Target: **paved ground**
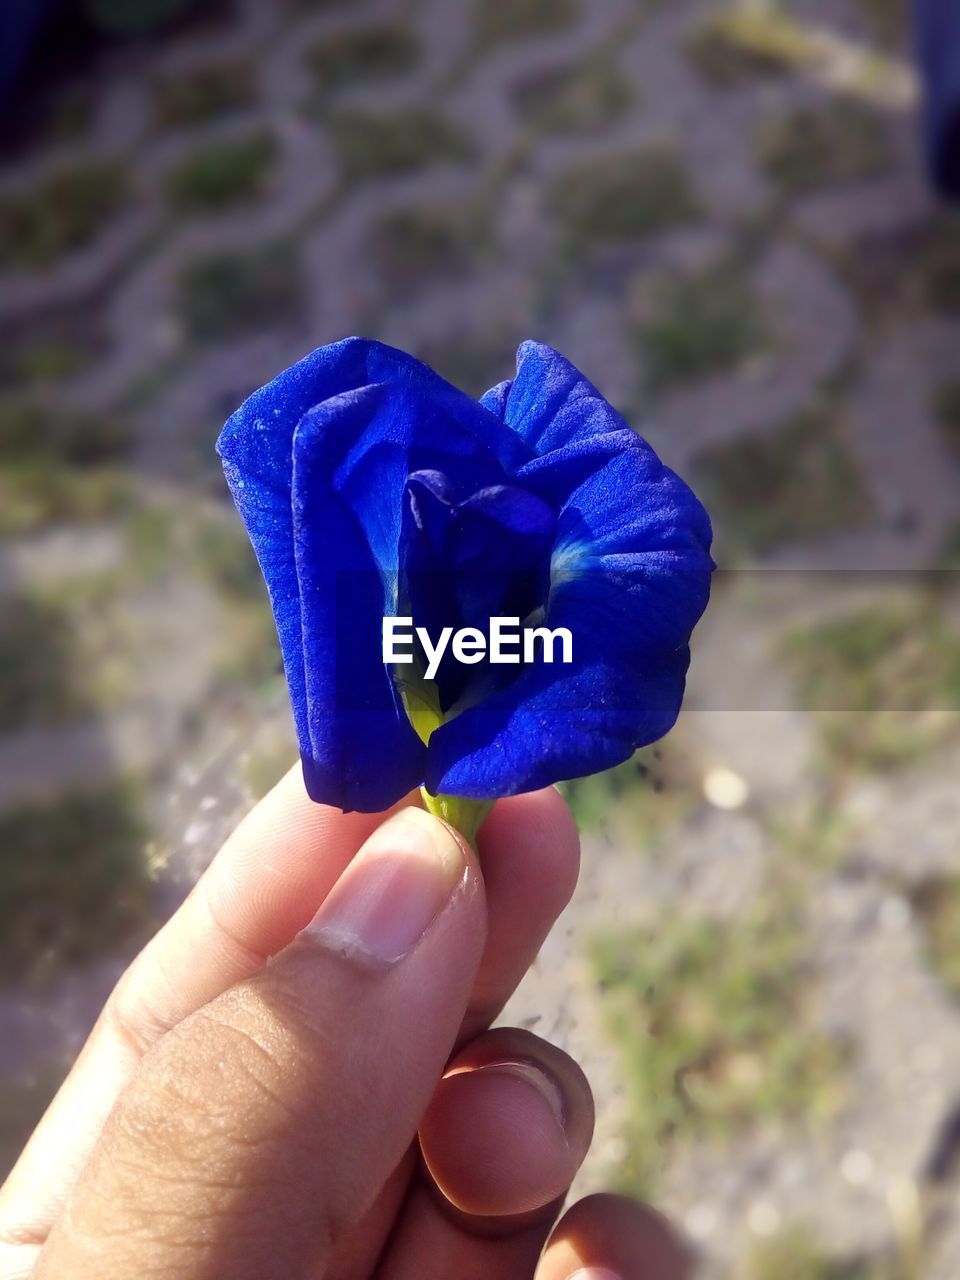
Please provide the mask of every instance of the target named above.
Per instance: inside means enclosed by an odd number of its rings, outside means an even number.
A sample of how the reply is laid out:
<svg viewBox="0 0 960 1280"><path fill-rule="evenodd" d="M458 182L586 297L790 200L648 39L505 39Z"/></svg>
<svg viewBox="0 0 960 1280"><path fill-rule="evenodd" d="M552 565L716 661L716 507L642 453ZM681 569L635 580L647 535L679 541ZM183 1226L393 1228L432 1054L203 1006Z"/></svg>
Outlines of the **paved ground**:
<svg viewBox="0 0 960 1280"><path fill-rule="evenodd" d="M17 927L6 925L0 1017L0 1136L9 1152L60 1072L136 939L183 894L230 824L290 755L289 727L255 575L224 500L211 449L220 422L244 395L314 345L360 331L414 350L473 392L507 375L515 342L536 335L565 351L702 490L716 516L722 577L697 643L688 710L648 775L574 793L586 832L582 888L510 1012L583 1057L598 1098L598 1138L582 1185L618 1182L652 1191L688 1230L708 1275L953 1280L960 1267L958 1124L958 878L956 597L943 573L959 556L960 402L954 356L960 334L960 232L925 190L916 141L916 94L896 2L800 0L779 7L629 0L473 7L464 0L374 0L267 5L237 2L150 45L108 50L80 65L61 91L35 93L0 178L0 359L9 470L0 481L1 650L10 676L0 707L0 806ZM61 804L76 789L99 798L98 820L137 866L78 931L75 893L103 871ZM36 847L46 880L27 880L21 849ZM117 822L119 778L132 824Z"/></svg>

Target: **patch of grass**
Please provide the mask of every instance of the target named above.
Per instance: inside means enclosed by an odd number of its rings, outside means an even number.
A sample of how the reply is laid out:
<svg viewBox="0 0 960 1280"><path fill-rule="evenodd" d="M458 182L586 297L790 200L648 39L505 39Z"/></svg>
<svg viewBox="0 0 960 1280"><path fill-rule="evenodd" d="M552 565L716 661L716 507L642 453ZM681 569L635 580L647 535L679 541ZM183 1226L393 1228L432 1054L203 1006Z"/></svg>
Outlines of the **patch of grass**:
<svg viewBox="0 0 960 1280"><path fill-rule="evenodd" d="M769 817L769 830L781 854L797 867L832 873L837 872L849 857L852 845L850 822L836 802L835 796L829 791L825 790L793 812L779 811Z"/></svg>
<svg viewBox="0 0 960 1280"><path fill-rule="evenodd" d="M542 73L523 82L514 89L512 97L519 114L537 131L552 134L587 134L599 132L628 109L633 101L633 93L629 84L615 66L605 59L589 59L580 64Z"/></svg>
<svg viewBox="0 0 960 1280"><path fill-rule="evenodd" d="M747 1280L917 1280L916 1273L887 1258L841 1257L829 1255L820 1248L807 1230L795 1227L783 1231L771 1239L756 1246L750 1255L747 1265Z"/></svg>
<svg viewBox="0 0 960 1280"><path fill-rule="evenodd" d="M416 66L420 56L419 44L411 31L401 26L385 26L346 31L327 37L311 46L306 53L306 62L315 82L318 94L322 97L354 84L394 78L409 72Z"/></svg>
<svg viewBox="0 0 960 1280"><path fill-rule="evenodd" d="M98 712L108 712L129 701L138 692L140 673L151 637L145 633L137 603L129 594L130 578L116 568L99 573L84 574L31 588L31 597L38 607L56 611L70 640L72 663L84 680L83 697L87 706Z"/></svg>
<svg viewBox="0 0 960 1280"><path fill-rule="evenodd" d="M945 442L954 454L960 458L960 381L951 381L938 388L934 395L933 406L934 415L941 429Z"/></svg>
<svg viewBox="0 0 960 1280"><path fill-rule="evenodd" d="M264 589L261 600L244 603L236 602L230 607L229 644L216 672L217 681L223 688L256 691L278 682L282 671L282 659L272 613Z"/></svg>
<svg viewBox="0 0 960 1280"><path fill-rule="evenodd" d="M10 537L29 534L47 526L60 523L90 524L128 513L134 502L135 487L130 473L113 466L101 466L80 470L66 465L32 460L25 463L5 463L0 469L0 535Z"/></svg>
<svg viewBox="0 0 960 1280"><path fill-rule="evenodd" d="M867 320L877 323L889 317L902 318L906 311L929 310L950 315L960 312L960 216L954 211L941 209L921 223L897 230L868 234L850 243L837 259L837 264L855 293Z"/></svg>
<svg viewBox="0 0 960 1280"><path fill-rule="evenodd" d="M837 619L828 620L798 634L788 649L793 655L815 661L807 673L806 688L810 705L832 709L868 710L879 707L911 710L960 701L960 650L956 643L956 629L947 625L936 602L912 601L910 605L875 605Z"/></svg>
<svg viewBox="0 0 960 1280"><path fill-rule="evenodd" d="M960 631L947 620L938 601L933 596L906 604L876 605L796 631L786 637L782 654L796 679L804 707L818 713L830 762L838 769L856 767L881 771L914 762L960 732Z"/></svg>
<svg viewBox="0 0 960 1280"><path fill-rule="evenodd" d="M960 876L930 879L919 887L913 896L914 905L924 926L927 959L932 970L953 998L960 1000Z"/></svg>
<svg viewBox="0 0 960 1280"><path fill-rule="evenodd" d="M0 670L4 674L0 684L0 724L6 732L31 725L63 722L92 711L91 701L76 669L73 627L69 612L58 604L23 593L4 598L0 612Z"/></svg>
<svg viewBox="0 0 960 1280"><path fill-rule="evenodd" d="M188 510L172 499L141 504L124 526L129 568L139 584L150 583L152 592L162 591L164 580L182 579L185 572L215 591L224 617L222 629L224 640L214 672L214 691L251 692L275 681L281 669L280 652L267 591L253 550L242 526L222 504L195 500ZM126 639L127 649L135 641Z"/></svg>
<svg viewBox="0 0 960 1280"><path fill-rule="evenodd" d="M47 408L25 400L11 399L0 405L0 530L7 535L25 533L56 521L90 522L123 511L130 504L132 487L129 474L124 468L132 445L131 423L121 415L97 415Z"/></svg>
<svg viewBox="0 0 960 1280"><path fill-rule="evenodd" d="M741 269L731 263L723 263L698 272L667 277L655 289L651 317L638 327L637 336L646 362L648 386L655 392L685 382L693 382L736 367L762 347L764 334L761 307Z"/></svg>
<svg viewBox="0 0 960 1280"><path fill-rule="evenodd" d="M576 245L623 240L651 235L695 218L699 211L679 155L667 145L595 157L576 163L554 183L549 196L550 211L564 226L571 241Z"/></svg>
<svg viewBox="0 0 960 1280"><path fill-rule="evenodd" d="M256 749L245 762L245 767L248 784L254 797L259 799L266 795L289 770L297 757L296 748L287 742L275 742L267 746Z"/></svg>
<svg viewBox="0 0 960 1280"><path fill-rule="evenodd" d="M126 458L131 444L131 425L124 417L113 414L78 413L69 409L55 410L22 400L10 400L0 405L0 458L12 462L31 460L50 460L81 467L104 464Z"/></svg>
<svg viewBox="0 0 960 1280"><path fill-rule="evenodd" d="M191 70L157 76L152 85L153 110L156 123L162 128L173 128L209 121L253 105L257 99L256 71L253 63L245 58L208 64Z"/></svg>
<svg viewBox="0 0 960 1280"><path fill-rule="evenodd" d="M267 592L254 552L240 523L220 505L195 501L189 510L172 500L141 504L124 526L129 568L141 586L149 582L152 591L163 591L164 580L182 580L185 571L215 591L224 616L223 631L224 641L214 674L214 689L249 692L274 681L280 670L280 652ZM128 650L135 641L124 639Z"/></svg>
<svg viewBox="0 0 960 1280"><path fill-rule="evenodd" d="M712 508L733 543L761 553L789 541L817 538L862 524L870 515L871 503L862 479L844 439L843 423L830 408L817 406L802 413L777 430L751 436L707 450L698 459L697 470Z"/></svg>
<svg viewBox="0 0 960 1280"><path fill-rule="evenodd" d="M97 792L70 794L47 805L28 806L0 817L0 846L5 850L0 865L0 980L42 976L65 965L85 962L143 930L149 920L150 884L143 852L147 833L137 788L128 782L118 782Z"/></svg>
<svg viewBox="0 0 960 1280"><path fill-rule="evenodd" d="M253 199L262 193L277 156L277 146L273 136L265 132L259 132L242 139L212 143L199 147L184 158L169 174L167 180L168 199L179 212L216 212L232 205Z"/></svg>
<svg viewBox="0 0 960 1280"><path fill-rule="evenodd" d="M169 505L148 501L137 506L124 523L123 534L128 564L137 581L145 583L161 576L175 564L179 572L181 564L182 542L189 538L188 528L192 528L192 521L179 520Z"/></svg>
<svg viewBox="0 0 960 1280"><path fill-rule="evenodd" d="M217 342L278 325L287 325L299 315L302 302L302 284L293 248L280 244L272 244L247 253L225 252L195 260L184 268L178 281L178 312L187 337L198 342Z"/></svg>
<svg viewBox="0 0 960 1280"><path fill-rule="evenodd" d="M97 301L85 300L82 304L58 307L40 314L34 319L5 327L0 333L0 388L18 388L24 383L56 381L72 376L88 366L104 349L106 339L103 315Z"/></svg>
<svg viewBox="0 0 960 1280"><path fill-rule="evenodd" d="M652 747L639 752L630 760L621 765L597 774L561 783L560 788L581 831L596 830L606 825L613 811L632 798L638 792L649 793L653 791L651 772L659 760L659 750L654 758Z"/></svg>
<svg viewBox="0 0 960 1280"><path fill-rule="evenodd" d="M230 606L267 605L267 592L254 551L243 527L231 509L209 501L203 502L196 495L188 511L172 497L165 500L141 503L124 526L126 549L138 582L174 575L181 578L185 572L192 570Z"/></svg>
<svg viewBox="0 0 960 1280"><path fill-rule="evenodd" d="M14 357L17 378L29 382L57 381L73 376L88 366L90 359L90 352L79 345L68 342L51 341L36 343L22 348Z"/></svg>
<svg viewBox="0 0 960 1280"><path fill-rule="evenodd" d="M403 295L425 282L464 275L490 252L492 245L492 231L488 220L479 209L460 206L432 206L397 209L383 216L373 229L372 257L381 278L391 293Z"/></svg>
<svg viewBox="0 0 960 1280"><path fill-rule="evenodd" d="M410 172L446 162L465 162L473 156L474 148L469 139L445 117L427 108L398 108L388 116L357 111L340 111L330 117L329 126L346 182L352 182Z"/></svg>
<svg viewBox="0 0 960 1280"><path fill-rule="evenodd" d="M667 1149L688 1140L706 1137L722 1138L763 1121L807 1121L829 1114L839 1097L845 1048L816 1030L805 1013L811 975L804 955L801 925L796 913L779 894L736 921L720 922L672 914L660 919L651 930L631 930L595 943L593 958L611 1032L621 1052L631 1104L628 1160L623 1172L628 1188L643 1195L651 1191Z"/></svg>
<svg viewBox="0 0 960 1280"><path fill-rule="evenodd" d="M777 120L768 123L761 129L759 145L761 165L768 176L784 194L797 196L824 188L867 179L889 170L893 162L892 148L881 117L860 103L837 100L824 107L798 109Z"/></svg>
<svg viewBox="0 0 960 1280"><path fill-rule="evenodd" d="M799 22L777 7L758 7L741 4L711 16L695 29L688 40L686 52L693 65L712 84L726 87L760 75L780 74L815 64L821 56L819 44Z"/></svg>
<svg viewBox="0 0 960 1280"><path fill-rule="evenodd" d="M662 836L686 816L702 806L703 800L698 782L685 766L683 753L672 751L669 738L656 746L641 749L627 762L610 770L561 784L560 788L581 831L601 833L615 840L629 840L632 845L647 850L657 847Z"/></svg>
<svg viewBox="0 0 960 1280"><path fill-rule="evenodd" d="M228 599L241 604L251 603L265 605L267 600L266 588L254 552L246 534L236 521L217 521L209 520L201 524L190 541L197 566L214 587Z"/></svg>
<svg viewBox="0 0 960 1280"><path fill-rule="evenodd" d="M960 218L953 212L944 212L932 220L909 255L905 264L910 279L918 281L920 300L935 311L954 314L960 311Z"/></svg>
<svg viewBox="0 0 960 1280"><path fill-rule="evenodd" d="M127 202L128 186L124 173L117 164L89 164L61 169L41 182L31 191L0 197L0 265L38 268L48 266L69 251L81 248L93 240L107 222L119 212Z"/></svg>
<svg viewBox="0 0 960 1280"><path fill-rule="evenodd" d="M530 39L562 29L576 21L580 10L574 0L512 0L508 3L474 0L474 28L479 46L486 48L506 42Z"/></svg>

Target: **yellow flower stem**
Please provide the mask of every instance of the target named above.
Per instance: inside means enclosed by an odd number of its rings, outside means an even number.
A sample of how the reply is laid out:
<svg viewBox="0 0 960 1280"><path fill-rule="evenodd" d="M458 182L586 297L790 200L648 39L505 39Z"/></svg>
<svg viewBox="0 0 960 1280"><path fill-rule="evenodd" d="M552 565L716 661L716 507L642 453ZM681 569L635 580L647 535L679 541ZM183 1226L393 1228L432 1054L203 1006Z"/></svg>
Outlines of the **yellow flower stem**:
<svg viewBox="0 0 960 1280"><path fill-rule="evenodd" d="M442 794L434 796L422 787L421 794L425 808L431 813L449 823L465 837L476 852L478 831L494 802Z"/></svg>

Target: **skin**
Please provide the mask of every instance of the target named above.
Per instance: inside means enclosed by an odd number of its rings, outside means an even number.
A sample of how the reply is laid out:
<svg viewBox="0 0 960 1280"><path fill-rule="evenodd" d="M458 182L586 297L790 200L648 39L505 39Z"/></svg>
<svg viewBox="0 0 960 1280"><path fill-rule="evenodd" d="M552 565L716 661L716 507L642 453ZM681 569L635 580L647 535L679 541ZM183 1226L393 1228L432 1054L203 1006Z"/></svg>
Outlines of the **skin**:
<svg viewBox="0 0 960 1280"><path fill-rule="evenodd" d="M489 1027L528 967L575 886L579 856L575 825L553 790L499 801L484 824L476 857L455 832L408 801L387 815L346 815L309 802L296 769L241 823L177 914L138 956L114 990L74 1068L0 1193L0 1280L149 1278L161 1280L541 1280L681 1280L689 1270L671 1229L654 1212L615 1196L590 1197L555 1219L589 1144L594 1112L587 1081L572 1059L525 1030Z"/></svg>

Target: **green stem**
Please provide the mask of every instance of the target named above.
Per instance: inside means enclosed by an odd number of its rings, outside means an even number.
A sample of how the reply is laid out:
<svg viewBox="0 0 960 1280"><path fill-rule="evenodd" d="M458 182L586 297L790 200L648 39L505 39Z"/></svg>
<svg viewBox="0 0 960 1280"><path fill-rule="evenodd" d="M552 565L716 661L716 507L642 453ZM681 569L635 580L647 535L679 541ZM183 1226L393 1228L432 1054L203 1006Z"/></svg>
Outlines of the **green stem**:
<svg viewBox="0 0 960 1280"><path fill-rule="evenodd" d="M421 788L421 794L425 808L431 813L452 825L468 840L472 848L476 851L476 840L478 831L494 802L449 795L432 795L425 788Z"/></svg>

